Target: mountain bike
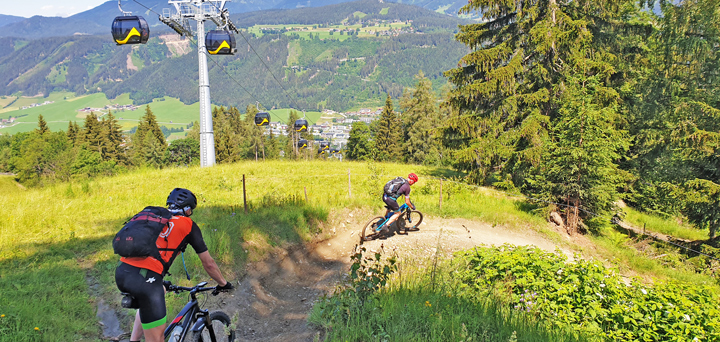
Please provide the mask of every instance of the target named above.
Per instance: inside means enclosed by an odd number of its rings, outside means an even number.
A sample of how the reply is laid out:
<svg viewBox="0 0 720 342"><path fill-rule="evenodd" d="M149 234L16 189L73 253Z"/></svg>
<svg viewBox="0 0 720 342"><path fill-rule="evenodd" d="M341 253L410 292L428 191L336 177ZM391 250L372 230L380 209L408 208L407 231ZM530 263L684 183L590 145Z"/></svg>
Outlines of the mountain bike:
<svg viewBox="0 0 720 342"><path fill-rule="evenodd" d="M182 292L189 292L190 300L167 327L164 332L164 336L166 341L178 342L185 341L188 336L190 339L186 341L200 342L229 342L234 341L235 335L234 330L230 327L231 321L229 316L225 313L221 311L215 311L210 313L208 310L202 309L197 297L199 293L211 291L216 296L219 292L216 287L205 287L208 283L202 282L193 287L187 287L177 286L168 281L163 282L167 291L174 292L178 294ZM123 307L129 307L136 306L134 298L124 292Z"/></svg>
<svg viewBox="0 0 720 342"><path fill-rule="evenodd" d="M369 220L363 228L361 234L360 242L361 244L365 241L369 241L381 237L383 227L384 227L392 216L398 212L402 212L401 216L393 223L393 225L398 234L407 234L408 231L415 231L419 230L418 226L422 223L423 215L420 211L413 210L405 203L396 211L391 211L386 217L380 216L375 217ZM388 227L391 232L393 227Z"/></svg>

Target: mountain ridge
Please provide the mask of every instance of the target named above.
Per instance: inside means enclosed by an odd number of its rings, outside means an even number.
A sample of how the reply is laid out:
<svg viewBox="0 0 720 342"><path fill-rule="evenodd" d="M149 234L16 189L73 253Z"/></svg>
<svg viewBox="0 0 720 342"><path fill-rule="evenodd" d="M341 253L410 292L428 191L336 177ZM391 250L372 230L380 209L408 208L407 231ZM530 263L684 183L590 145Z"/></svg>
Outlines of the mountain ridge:
<svg viewBox="0 0 720 342"><path fill-rule="evenodd" d="M34 39L65 36L78 34L91 35L108 34L113 19L121 14L115 1L108 1L89 10L81 12L66 18L36 16L28 18L0 15L0 26L5 29L0 31L0 37L10 37L26 39ZM340 0L245 0L226 3L226 7L235 18L240 14L258 11L315 8L351 3L354 1ZM146 19L151 27L151 31L164 32L172 32L159 21L157 13L162 13L162 8L173 8L164 0L140 0L141 5L131 0L123 0L123 10L142 16ZM457 16L457 10L466 2L459 0L422 0L388 1L382 2L373 0L376 4L381 4L385 7L392 7L398 5L416 5L432 12L445 7L455 10L446 10L446 14L437 13L441 16ZM151 12L143 6L150 8Z"/></svg>

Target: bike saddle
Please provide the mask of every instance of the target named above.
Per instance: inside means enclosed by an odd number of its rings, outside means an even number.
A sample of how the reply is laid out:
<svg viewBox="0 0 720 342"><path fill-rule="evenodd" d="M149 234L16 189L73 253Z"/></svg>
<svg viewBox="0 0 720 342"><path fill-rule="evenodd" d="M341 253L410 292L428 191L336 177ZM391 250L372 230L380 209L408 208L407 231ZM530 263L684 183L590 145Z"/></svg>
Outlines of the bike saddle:
<svg viewBox="0 0 720 342"><path fill-rule="evenodd" d="M139 303L138 303L136 298L132 296L128 293L120 293L124 296L123 297L121 301L121 306L124 308L135 309L139 309Z"/></svg>

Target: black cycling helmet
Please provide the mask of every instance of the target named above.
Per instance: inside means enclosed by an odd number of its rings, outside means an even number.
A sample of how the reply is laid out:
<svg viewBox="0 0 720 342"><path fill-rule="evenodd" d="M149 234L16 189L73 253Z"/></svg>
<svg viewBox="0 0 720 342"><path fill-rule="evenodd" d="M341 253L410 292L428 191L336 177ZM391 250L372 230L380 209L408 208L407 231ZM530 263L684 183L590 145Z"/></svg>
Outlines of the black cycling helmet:
<svg viewBox="0 0 720 342"><path fill-rule="evenodd" d="M171 191L168 197L166 203L169 209L183 209L189 207L194 210L197 205L197 200L194 194L190 191L186 189L180 188L176 188Z"/></svg>

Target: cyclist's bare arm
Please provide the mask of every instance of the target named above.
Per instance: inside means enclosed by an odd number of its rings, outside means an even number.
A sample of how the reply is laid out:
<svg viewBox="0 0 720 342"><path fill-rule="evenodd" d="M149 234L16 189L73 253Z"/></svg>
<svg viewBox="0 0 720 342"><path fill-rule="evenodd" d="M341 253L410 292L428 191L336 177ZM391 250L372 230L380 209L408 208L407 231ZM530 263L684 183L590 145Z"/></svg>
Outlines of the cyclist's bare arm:
<svg viewBox="0 0 720 342"><path fill-rule="evenodd" d="M405 202L409 208L414 208L414 206L411 202L410 200L410 196L408 195L406 196L405 197Z"/></svg>
<svg viewBox="0 0 720 342"><path fill-rule="evenodd" d="M203 252L198 254L198 255L202 263L203 267L210 277L214 280L221 286L226 286L227 282L221 273L219 268L214 260L208 251Z"/></svg>

